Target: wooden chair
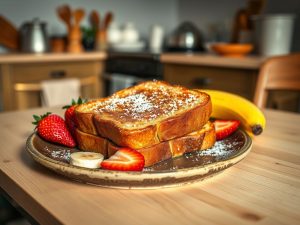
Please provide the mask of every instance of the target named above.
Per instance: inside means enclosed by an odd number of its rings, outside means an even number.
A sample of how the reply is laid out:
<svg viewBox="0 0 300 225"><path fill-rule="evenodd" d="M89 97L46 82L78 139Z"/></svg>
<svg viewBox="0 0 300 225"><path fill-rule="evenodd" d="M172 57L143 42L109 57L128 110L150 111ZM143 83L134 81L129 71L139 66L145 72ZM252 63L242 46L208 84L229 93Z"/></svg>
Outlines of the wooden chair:
<svg viewBox="0 0 300 225"><path fill-rule="evenodd" d="M283 90L300 91L300 53L296 54L289 54L291 55L273 57L267 60L262 66L260 70L257 82L256 87L254 98L254 102L257 106L265 109L269 90Z"/></svg>
<svg viewBox="0 0 300 225"><path fill-rule="evenodd" d="M40 94L42 90L42 85L38 82L34 82L30 83L15 83L14 86L14 107L13 109L21 110L36 107L40 107L41 105L41 101ZM82 97L85 98L94 98L98 96L100 92L98 86L99 82L98 77L94 76L89 76L81 78L80 79ZM63 78L54 78L57 79L65 79Z"/></svg>

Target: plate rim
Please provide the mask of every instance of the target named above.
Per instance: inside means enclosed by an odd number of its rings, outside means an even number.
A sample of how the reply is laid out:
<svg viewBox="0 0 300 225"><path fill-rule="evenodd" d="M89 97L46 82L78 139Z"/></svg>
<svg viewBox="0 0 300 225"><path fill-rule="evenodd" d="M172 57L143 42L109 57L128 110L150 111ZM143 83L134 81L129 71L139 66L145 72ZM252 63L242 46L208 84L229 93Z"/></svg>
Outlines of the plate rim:
<svg viewBox="0 0 300 225"><path fill-rule="evenodd" d="M81 171L96 173L102 173L106 175L113 173L119 175L123 175L125 174L129 176L136 176L146 174L149 176L160 175L171 175L175 174L184 173L188 171L195 171L224 162L228 161L232 159L238 158L242 155L246 154L242 159L249 153L252 147L253 143L251 138L244 130L240 129L238 131L244 136L245 140L245 144L242 151L240 151L235 155L229 157L215 162L203 165L198 165L193 167L176 169L174 170L166 170L156 171L158 170L150 171L152 170L146 171L127 171L105 170L100 168L96 169L93 169L75 166L70 164L53 159L45 155L40 152L33 146L32 141L35 136L38 135L35 131L31 134L30 134L26 141L26 150L35 160L34 156L40 159L42 159L52 164L58 165L76 170ZM236 162L237 164L241 159ZM37 162L41 164L43 163Z"/></svg>

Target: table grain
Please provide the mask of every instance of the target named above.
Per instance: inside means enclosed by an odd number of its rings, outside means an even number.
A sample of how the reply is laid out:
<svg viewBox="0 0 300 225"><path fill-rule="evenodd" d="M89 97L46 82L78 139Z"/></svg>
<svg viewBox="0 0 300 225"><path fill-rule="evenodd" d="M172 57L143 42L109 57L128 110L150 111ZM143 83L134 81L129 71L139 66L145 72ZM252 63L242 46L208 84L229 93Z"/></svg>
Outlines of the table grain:
<svg viewBox="0 0 300 225"><path fill-rule="evenodd" d="M170 224L174 225L183 224L300 224L300 114L264 110L267 118L267 128L261 136L254 138L252 150L244 160L215 177L204 181L180 187L154 190L127 190L111 189L88 185L70 180L53 172L34 162L25 150L25 143L27 138L33 131L32 114L41 114L48 111L64 114L60 108L40 108L25 111L0 113L0 187L33 217L37 221L41 224L104 224L108 225L113 224Z"/></svg>

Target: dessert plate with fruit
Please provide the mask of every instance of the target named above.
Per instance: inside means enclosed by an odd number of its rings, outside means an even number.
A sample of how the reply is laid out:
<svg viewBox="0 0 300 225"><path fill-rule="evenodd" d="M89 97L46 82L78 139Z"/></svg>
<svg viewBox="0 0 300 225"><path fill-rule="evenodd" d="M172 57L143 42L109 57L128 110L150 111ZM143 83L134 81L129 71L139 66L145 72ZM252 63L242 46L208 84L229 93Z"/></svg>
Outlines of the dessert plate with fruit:
<svg viewBox="0 0 300 225"><path fill-rule="evenodd" d="M27 151L35 161L56 172L77 181L105 187L135 189L146 189L179 186L210 178L240 161L249 153L252 146L252 140L251 136L260 134L265 126L265 120L263 115L257 107L247 100L235 95L219 91L205 90L191 90L177 86L173 86L161 81L148 81L118 92L107 98L103 98L86 102L79 100L66 109L63 120L59 115L48 113L42 116L34 116L36 128L34 133L28 138L26 146Z"/></svg>

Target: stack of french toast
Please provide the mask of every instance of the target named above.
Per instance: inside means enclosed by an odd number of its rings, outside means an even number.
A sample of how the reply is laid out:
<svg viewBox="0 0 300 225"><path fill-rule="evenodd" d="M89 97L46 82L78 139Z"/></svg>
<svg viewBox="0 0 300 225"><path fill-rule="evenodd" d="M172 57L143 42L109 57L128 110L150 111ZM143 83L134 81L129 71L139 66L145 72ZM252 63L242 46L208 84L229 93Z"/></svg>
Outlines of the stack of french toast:
<svg viewBox="0 0 300 225"><path fill-rule="evenodd" d="M110 97L90 101L80 105L75 108L76 121L77 125L76 132L76 138L79 148L84 151L89 151L101 153L105 158L109 158L120 149L125 147L133 149L139 152L144 156L146 168L161 161L182 155L186 153L198 150L203 150L213 146L216 138L214 125L209 120L212 110L212 106L210 96L203 92L188 89L183 87L171 85L161 81L148 81L126 89L117 92Z"/></svg>

